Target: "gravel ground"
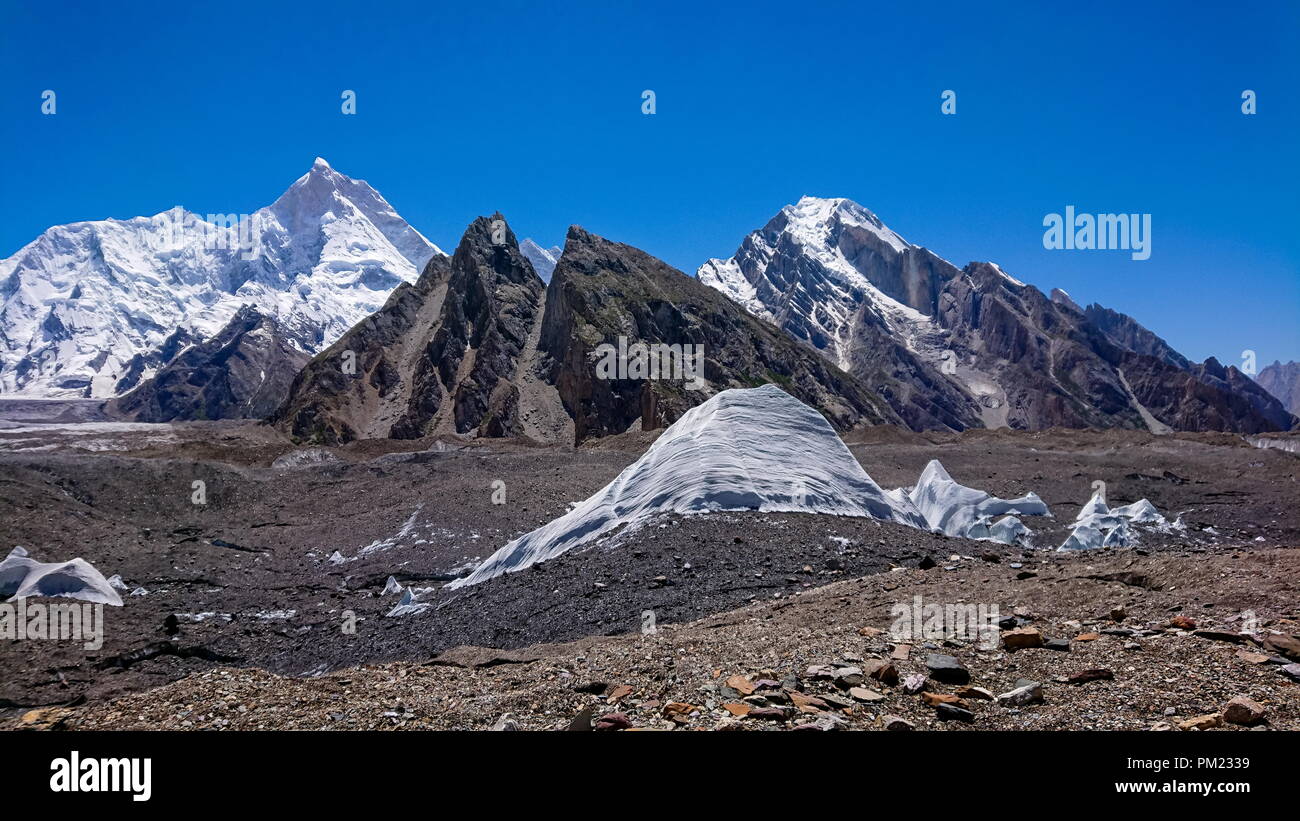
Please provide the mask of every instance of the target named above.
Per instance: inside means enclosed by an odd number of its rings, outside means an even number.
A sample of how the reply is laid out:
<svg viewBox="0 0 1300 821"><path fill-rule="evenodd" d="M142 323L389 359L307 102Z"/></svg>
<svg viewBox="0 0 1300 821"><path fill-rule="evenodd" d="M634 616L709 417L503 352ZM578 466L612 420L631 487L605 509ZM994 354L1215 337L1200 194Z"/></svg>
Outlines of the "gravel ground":
<svg viewBox="0 0 1300 821"><path fill-rule="evenodd" d="M1281 605L1262 577L1229 568L1201 578L1212 563L1285 556L1300 544L1300 506L1295 505L1299 456L1251 447L1234 436L1055 431L1034 434L980 431L947 437L876 428L850 443L853 452L883 487L911 484L929 459L939 457L958 481L1007 497L1034 490L1053 508L1055 520L1027 519L1038 545L1055 545L1099 478L1115 505L1145 497L1190 525L1186 534L1143 536L1142 553L1107 551L1077 558L958 540L867 520L801 515L732 514L666 519L660 525L603 539L597 547L461 591L444 591L440 585L514 536L547 522L604 485L653 441L653 433L613 437L575 451L516 442L368 442L307 454L264 426L242 423L36 429L28 421L0 430L0 548L23 545L40 561L81 557L149 592L106 610L105 646L93 652L67 641L0 642L0 720L15 723L30 709L54 705L97 706L155 688L196 686L211 676L368 676L359 666L402 662L382 675L506 677L524 669L514 665L480 671L420 665L461 644L511 650L578 640L653 648L677 634L678 626L746 607L775 607L820 600L829 584L899 585L905 579L963 578L966 585L992 585L979 574L1003 574L1018 585L985 597L981 587L952 589L943 601L997 602L1005 614L1038 586L1045 587L1036 615L1081 621L1108 613L1116 593L1153 597L1154 592L1116 584L1013 579L1041 563L1165 562L1162 595L1177 593L1184 577L1201 579L1194 600L1167 602L1191 611L1211 602L1217 619L1253 609L1262 620L1289 617L1296 590ZM786 654L809 664L832 664L846 648L833 631L862 627L833 620L806 622ZM572 701L535 710L512 707L450 717L434 726L478 726L514 709L528 727L562 720ZM397 597L380 595L388 576L421 588L430 607L417 615L385 619ZM719 644L709 671L806 673L736 651L734 662ZM1111 635L1064 651L1024 651L1060 663L1121 641ZM502 693L468 686L444 697L493 705ZM1141 636L1130 660L1157 659L1166 638ZM1222 694L1184 676L1182 683L1207 705ZM278 688L326 686L328 677L275 680ZM661 634L641 639L642 613L652 609ZM191 504L193 481L205 481L206 505ZM734 634L736 641L776 645L772 636ZM504 482L507 504L492 504L496 481ZM1278 664L1253 669L1272 682ZM703 636L727 636L726 628L700 628ZM1189 637L1175 649L1207 644ZM572 677L592 675L568 662ZM1099 681L1077 692L1113 686ZM355 617L355 633L341 627Z"/></svg>
<svg viewBox="0 0 1300 821"><path fill-rule="evenodd" d="M683 624L662 626L655 634L592 638L507 652L458 647L428 662L366 666L310 678L281 677L257 669L211 669L146 693L99 704L31 715L28 723L91 729L487 729L512 720L520 729L565 729L574 724L659 729L782 729L806 723L881 730L896 717L919 729L1176 729L1182 722L1222 713L1230 700L1243 695L1263 709L1258 730L1300 730L1300 685L1285 675L1279 654L1248 639L1222 640L1241 629L1241 607L1255 607L1257 637L1275 630L1299 633L1300 549L1146 557L1127 551L1104 557L1048 556L1029 565L1037 575L1023 580L1009 564L965 559L928 570L909 569L845 581ZM1047 638L1071 639L1068 651L1031 647L1014 650L953 639L903 644L891 638L894 605L916 597L931 603L983 602ZM995 696L1012 691L1023 678L1042 684L1042 702L1018 705L996 702L930 675L925 661L933 654L953 656L970 674L969 684ZM929 694L959 696L971 721L942 719ZM852 671L840 682L819 677L816 666L867 671L860 690L850 689ZM1088 670L1107 670L1109 677L1075 685L1062 680ZM904 685L910 675L927 676L923 693L907 693ZM870 670L891 663L899 679L885 673L871 679ZM1194 631L1218 627L1228 636L1206 639ZM1218 717L1222 729L1246 729ZM1127 583L1096 578L1118 573Z"/></svg>

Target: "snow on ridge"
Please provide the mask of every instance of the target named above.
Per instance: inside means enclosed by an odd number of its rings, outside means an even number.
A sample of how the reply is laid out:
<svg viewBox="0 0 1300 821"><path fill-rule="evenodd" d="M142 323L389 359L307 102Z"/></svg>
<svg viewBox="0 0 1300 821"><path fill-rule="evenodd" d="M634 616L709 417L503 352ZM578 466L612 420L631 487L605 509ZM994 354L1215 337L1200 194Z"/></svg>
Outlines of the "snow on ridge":
<svg viewBox="0 0 1300 821"><path fill-rule="evenodd" d="M822 415L770 383L759 388L726 390L690 410L664 432L644 454L604 488L553 521L506 544L469 575L447 585L454 588L470 585L550 559L619 528L636 529L662 513L693 514L732 510L821 513L872 518L925 528L923 517L882 490L863 469Z"/></svg>
<svg viewBox="0 0 1300 821"><path fill-rule="evenodd" d="M790 230L793 235L808 244L828 244L831 228L836 217L849 224L871 231L899 254L913 246L886 225L870 210L847 198L821 198L804 195L796 204L785 206L782 210L790 221Z"/></svg>
<svg viewBox="0 0 1300 821"><path fill-rule="evenodd" d="M1025 283L1009 275L999 264L990 261L986 263L997 273L1006 280L1018 287L1026 287Z"/></svg>
<svg viewBox="0 0 1300 821"><path fill-rule="evenodd" d="M771 322L776 320L757 296L757 289L745 276L739 265L734 258L725 260L715 258L709 260L697 270L697 277L702 283L719 291L753 315Z"/></svg>
<svg viewBox="0 0 1300 821"><path fill-rule="evenodd" d="M389 203L365 182L346 177L320 159L271 205L245 216L237 227L214 223L178 206L150 217L77 222L51 227L0 264L0 278L8 289L0 305L0 394L37 397L112 396L134 355L155 352L172 332L184 327L200 339L214 336L245 303L281 320L291 343L309 353L318 352L383 304L391 290L403 281L414 282L428 259L442 252L400 217Z"/></svg>
<svg viewBox="0 0 1300 821"><path fill-rule="evenodd" d="M543 247L531 238L526 238L518 244L520 252L532 265L535 271L542 280L549 283L555 267L562 252L557 246L549 249Z"/></svg>

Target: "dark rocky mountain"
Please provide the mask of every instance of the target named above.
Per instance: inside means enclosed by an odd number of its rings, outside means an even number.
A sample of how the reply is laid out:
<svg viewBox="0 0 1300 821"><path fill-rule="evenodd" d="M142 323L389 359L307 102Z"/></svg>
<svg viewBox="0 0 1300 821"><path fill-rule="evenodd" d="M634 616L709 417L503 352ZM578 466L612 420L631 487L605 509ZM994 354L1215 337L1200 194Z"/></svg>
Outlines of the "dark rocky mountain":
<svg viewBox="0 0 1300 821"><path fill-rule="evenodd" d="M1131 318L1094 304L1084 311L1061 290L1050 299L991 263L973 263L960 270L927 250L906 242L866 209L848 200L805 197L745 239L732 259L710 261L700 268L698 278L863 381L914 429L996 427L1037 430L1053 426L1255 432L1290 429L1296 420L1236 371L1211 362L1197 367Z"/></svg>
<svg viewBox="0 0 1300 821"><path fill-rule="evenodd" d="M105 413L115 418L141 422L159 422L248 418L261 419L273 411L287 396L290 384L309 357L289 343L279 323L250 305L244 305L215 337L181 351L135 389L106 403ZM174 333L168 342L180 338Z"/></svg>
<svg viewBox="0 0 1300 821"><path fill-rule="evenodd" d="M312 360L294 382L287 401L269 420L301 439L330 443L373 438L416 438L435 433L475 433L488 436L538 435L532 422L545 415L547 399L528 376L530 362L520 367L533 330L540 322L545 287L517 246L513 233L499 216L480 218L470 225L451 258L434 256L414 285L400 285L381 309L352 328L338 342ZM503 221L505 240L493 243L493 221Z"/></svg>
<svg viewBox="0 0 1300 821"><path fill-rule="evenodd" d="M451 259L433 258L415 285L399 286L382 309L356 326L302 370L285 402L269 420L299 439L332 443L364 438L411 438L440 433L515 436L569 444L630 429L662 427L721 389L774 382L824 413L841 431L865 424L902 421L887 404L846 374L696 280L639 250L572 227L550 284L545 288L500 215L472 223ZM636 345L676 346L678 370L654 374L605 369L620 344L636 358ZM694 381L684 354L702 347L702 383ZM493 222L502 220L503 230L494 243ZM666 364L674 351L664 349Z"/></svg>
<svg viewBox="0 0 1300 821"><path fill-rule="evenodd" d="M1189 371L1194 364L1177 352L1162 339L1129 316L1094 303L1089 305L1083 312L1090 322L1100 330L1114 343L1133 352L1155 357L1171 365Z"/></svg>
<svg viewBox="0 0 1300 821"><path fill-rule="evenodd" d="M888 405L852 378L695 279L636 248L599 237L575 226L571 228L549 289L540 345L551 361L547 379L556 386L567 413L574 419L577 442L592 436L623 432L633 426L649 429L663 427L719 390L776 383L800 400L820 410L840 431L866 424L901 421ZM602 344L617 345L621 337L631 343L690 345L703 352L704 390L692 390L685 379L604 379L597 369Z"/></svg>
<svg viewBox="0 0 1300 821"><path fill-rule="evenodd" d="M1293 361L1284 364L1277 360L1260 371L1255 381L1271 395L1279 400L1291 414L1300 415L1300 363Z"/></svg>
<svg viewBox="0 0 1300 821"><path fill-rule="evenodd" d="M196 338L186 327L178 327L167 337L158 349L151 351L136 353L126 364L122 375L114 388L114 394L120 396L138 385L146 373L156 370L172 360L182 350L188 346L200 343L202 339Z"/></svg>

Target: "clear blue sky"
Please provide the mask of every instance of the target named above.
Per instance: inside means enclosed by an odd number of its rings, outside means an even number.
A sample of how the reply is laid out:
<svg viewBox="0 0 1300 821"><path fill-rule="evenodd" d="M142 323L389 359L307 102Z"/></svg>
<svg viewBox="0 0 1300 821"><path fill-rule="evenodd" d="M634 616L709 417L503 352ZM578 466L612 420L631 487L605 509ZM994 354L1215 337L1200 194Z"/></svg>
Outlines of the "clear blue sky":
<svg viewBox="0 0 1300 821"><path fill-rule="evenodd" d="M872 3L518 3L73 3L0 1L0 155L3 159L0 257L8 256L53 223L155 213L179 203L199 213L246 213L270 202L321 154L343 173L368 180L417 228L448 249L473 216L501 209L519 234L558 244L570 222L647 250L690 273L708 256L730 256L744 235L803 194L852 197L900 233L958 264L991 259L1022 280L1129 312L1194 359L1213 355L1233 364L1248 347L1264 362L1300 358L1299 4L1103 3ZM1152 257L1138 262L1119 251L1046 251L1042 218L1068 205L1087 212L1152 213ZM957 116L939 114L943 89L958 92ZM1258 115L1240 114L1242 89L1258 92ZM58 92L56 116L39 113L44 88ZM357 116L339 113L344 88L358 94ZM642 89L657 92L657 114L640 114Z"/></svg>

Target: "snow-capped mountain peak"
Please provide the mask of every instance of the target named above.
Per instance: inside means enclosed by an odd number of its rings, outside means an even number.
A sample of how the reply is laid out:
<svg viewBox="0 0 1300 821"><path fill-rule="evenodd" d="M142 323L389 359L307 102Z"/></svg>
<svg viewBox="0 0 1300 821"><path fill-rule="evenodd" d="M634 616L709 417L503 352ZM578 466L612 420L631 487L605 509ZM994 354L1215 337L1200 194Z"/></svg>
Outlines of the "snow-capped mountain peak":
<svg viewBox="0 0 1300 821"><path fill-rule="evenodd" d="M559 247L554 246L548 249L541 246L531 238L525 238L519 245L519 250L529 261L540 278L545 282L549 282L562 251Z"/></svg>
<svg viewBox="0 0 1300 821"><path fill-rule="evenodd" d="M745 307L751 313L774 323L823 353L843 370L851 370L862 341L859 331L863 326L884 328L914 351L924 349L925 358L937 357L941 347L936 347L937 328L932 320L939 283L959 273L955 267L925 249L912 245L884 224L874 213L850 199L803 196L795 204L786 206L761 229L747 236L733 258L708 260L698 271L699 279Z"/></svg>
<svg viewBox="0 0 1300 821"><path fill-rule="evenodd" d="M99 220L54 226L0 264L0 395L105 397L125 392L162 365L182 340L199 341L219 332L241 306L249 303L280 322L292 343L308 353L318 352L383 303L390 291L403 281L413 282L431 255L443 253L407 223L375 189L336 171L319 157L310 169L272 204L251 214L199 215L178 206L150 217Z"/></svg>
<svg viewBox="0 0 1300 821"><path fill-rule="evenodd" d="M804 195L796 204L785 206L782 211L789 221L788 229L792 235L812 247L832 244L835 230L846 225L863 229L872 232L899 254L912 246L889 228L870 210L847 198L821 198Z"/></svg>

